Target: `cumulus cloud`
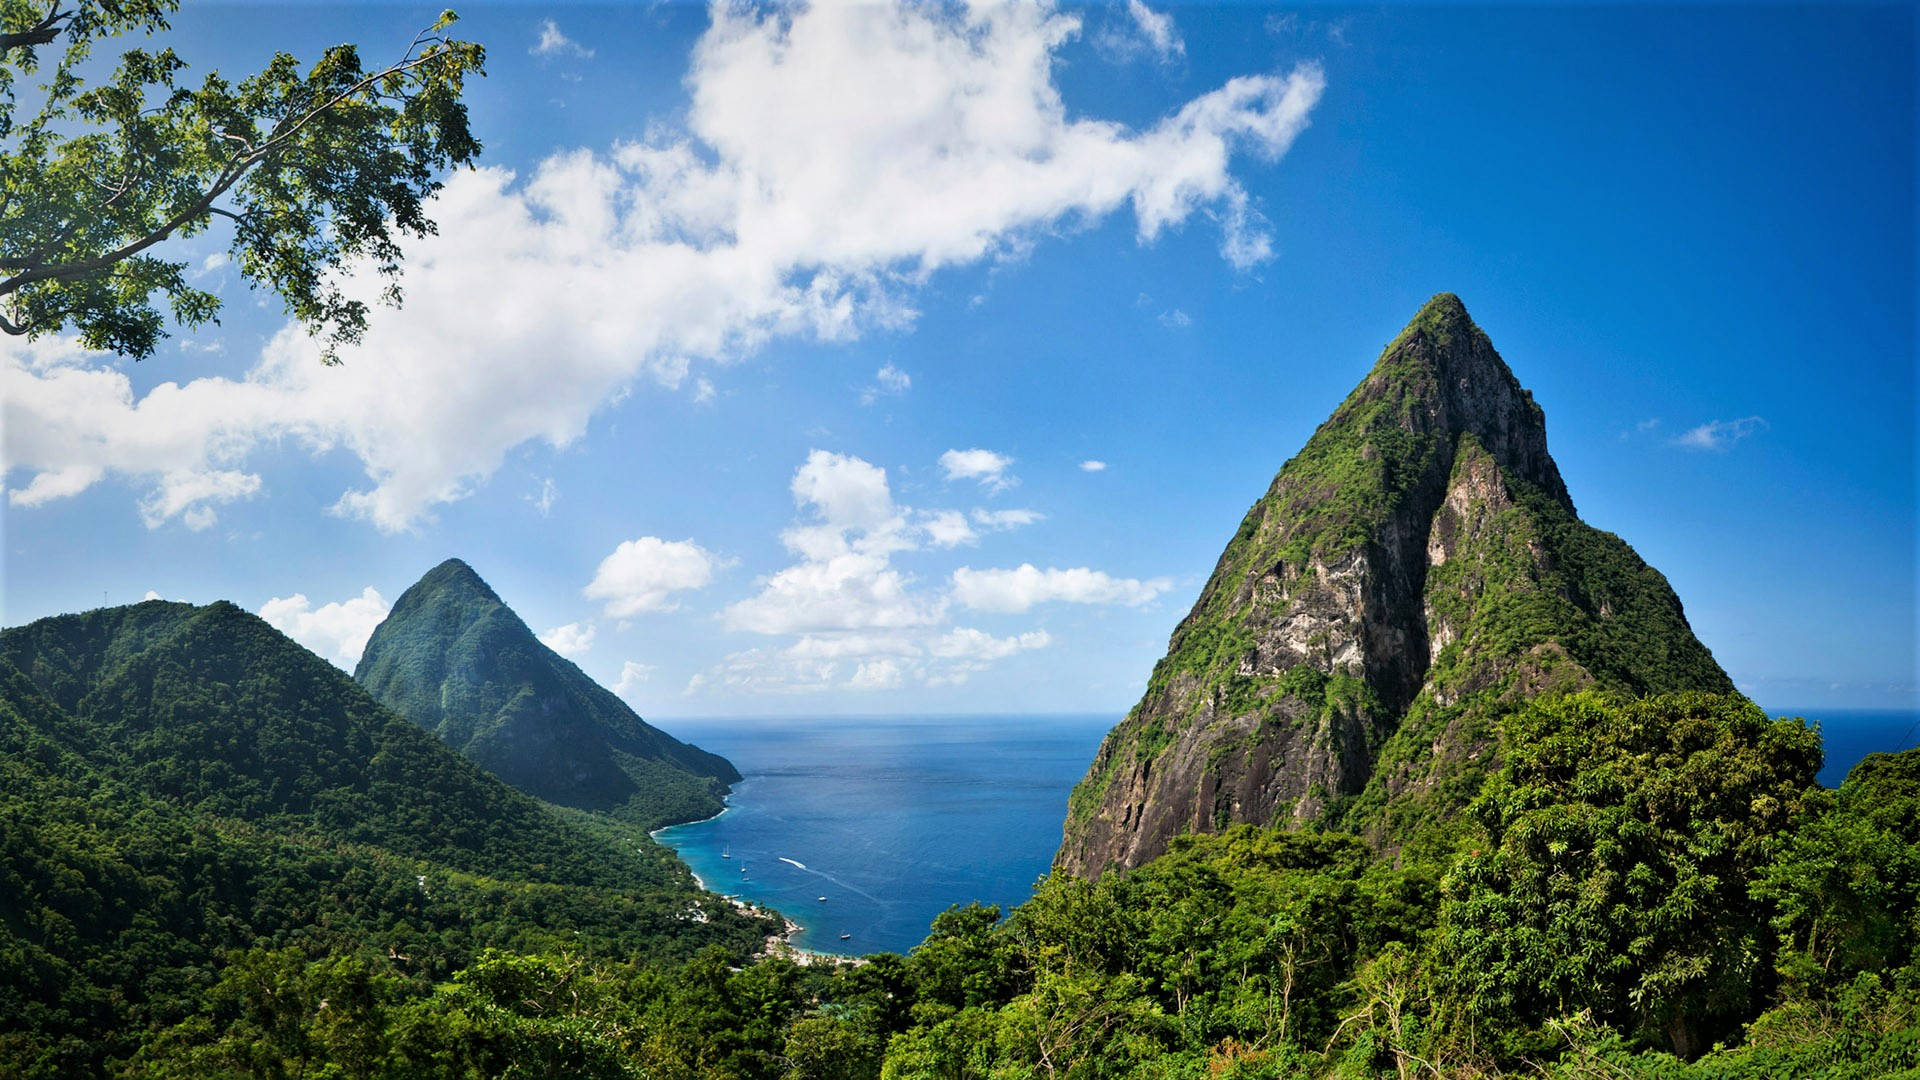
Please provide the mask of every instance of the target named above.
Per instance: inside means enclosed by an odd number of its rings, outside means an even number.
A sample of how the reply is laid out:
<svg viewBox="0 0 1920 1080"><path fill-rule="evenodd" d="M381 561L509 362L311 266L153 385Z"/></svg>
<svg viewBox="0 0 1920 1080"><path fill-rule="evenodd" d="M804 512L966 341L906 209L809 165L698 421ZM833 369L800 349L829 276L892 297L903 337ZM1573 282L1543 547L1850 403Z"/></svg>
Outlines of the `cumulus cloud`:
<svg viewBox="0 0 1920 1080"><path fill-rule="evenodd" d="M940 456L939 463L948 481L972 479L994 490L1000 490L1019 482L1005 471L1014 463L1012 458L985 449L975 448L966 450L949 449Z"/></svg>
<svg viewBox="0 0 1920 1080"><path fill-rule="evenodd" d="M405 311L375 310L363 345L344 350L342 367L321 367L316 344L296 325L273 337L247 376L162 384L140 394L105 357L1 343L9 498L23 508L74 495L112 475L145 489L144 519L210 525L215 507L261 490L249 462L264 449L291 444L317 454L341 449L359 461L367 481L332 507L388 531L407 530L492 476L510 451L534 440L564 448L582 437L592 416L649 382L678 388L698 363L728 362L782 336L833 341L912 323L914 295L936 271L1014 255L1041 239L1129 211L1142 244L1200 214L1220 225L1222 256L1242 268L1271 257L1267 225L1232 169L1239 158L1278 159L1305 127L1326 83L1317 66L1234 78L1139 129L1069 109L1054 81L1058 50L1081 31L1079 17L1044 5L945 6L898 3L789 8L718 4L689 61L685 124L606 149L557 152L524 177L497 167L455 172L429 208L439 234L408 244ZM371 298L385 282L366 269L346 276L348 290Z"/></svg>
<svg viewBox="0 0 1920 1080"><path fill-rule="evenodd" d="M1024 650L1042 648L1051 643L1050 635L1044 630L1028 632L1013 637L997 638L974 628L958 627L928 643L928 652L934 656L975 660L998 660Z"/></svg>
<svg viewBox="0 0 1920 1080"><path fill-rule="evenodd" d="M953 571L952 592L955 601L967 609L1008 613L1024 612L1038 604L1054 601L1081 604L1116 604L1135 607L1148 603L1171 587L1171 580L1163 577L1145 580L1112 577L1102 571L1085 568L1041 570L1028 563L1015 568L978 570L965 566Z"/></svg>
<svg viewBox="0 0 1920 1080"><path fill-rule="evenodd" d="M975 508L972 512L972 521L981 527L993 531L1002 531L1026 526L1041 520L1044 516L1036 511L1023 508L1014 508L990 511L982 508Z"/></svg>
<svg viewBox="0 0 1920 1080"><path fill-rule="evenodd" d="M1184 44L1175 27L1170 13L1156 13L1139 0L1128 0L1127 10L1141 36L1161 59L1166 60L1185 54Z"/></svg>
<svg viewBox="0 0 1920 1080"><path fill-rule="evenodd" d="M590 650L597 634L597 628L592 621L565 624L548 630L538 635L540 641L555 652L566 657L581 655Z"/></svg>
<svg viewBox="0 0 1920 1080"><path fill-rule="evenodd" d="M1079 468L1083 471L1091 473L1104 471L1108 468L1108 464L1100 460L1089 459L1080 463Z"/></svg>
<svg viewBox="0 0 1920 1080"><path fill-rule="evenodd" d="M594 50L583 46L563 33L555 21L550 18L543 21L536 43L529 50L531 54L544 57L563 56L584 59L593 58Z"/></svg>
<svg viewBox="0 0 1920 1080"><path fill-rule="evenodd" d="M912 681L935 687L959 685L997 662L1021 652L1048 647L1052 639L1044 629L998 638L974 628L954 628L943 633L894 633L806 636L783 648L761 647L734 653L706 672L695 675L688 683L689 696L713 688L753 694L807 694L833 690L870 691L893 689Z"/></svg>
<svg viewBox="0 0 1920 1080"><path fill-rule="evenodd" d="M717 689L751 693L795 693L825 690L887 690L913 682L933 686L953 685L1018 652L1046 647L1052 640L1044 630L998 638L977 629L950 626L947 590L922 586L892 562L899 552L979 543L981 533L1028 525L1042 516L1029 509L921 511L895 503L884 469L856 457L815 449L796 471L790 487L801 518L781 535L796 562L761 580L759 592L728 607L722 616L728 628L795 640L738 651L688 682L687 694Z"/></svg>
<svg viewBox="0 0 1920 1080"><path fill-rule="evenodd" d="M674 611L679 605L670 599L673 593L699 589L709 584L717 570L732 564L690 540L666 541L650 535L620 543L599 565L592 581L582 590L585 598L605 601L605 615L614 618L624 618L645 613Z"/></svg>
<svg viewBox="0 0 1920 1080"><path fill-rule="evenodd" d="M873 405L882 395L897 395L905 393L911 386L911 377L905 372L888 363L875 373L875 382L862 390L860 400L863 405Z"/></svg>
<svg viewBox="0 0 1920 1080"><path fill-rule="evenodd" d="M369 586L358 596L344 601L329 603L315 609L305 594L297 593L285 598L273 597L259 609L258 615L281 632L316 654L349 672L356 666L371 634L389 613L388 605L377 590Z"/></svg>
<svg viewBox="0 0 1920 1080"><path fill-rule="evenodd" d="M1674 440L1675 444L1685 448L1706 451L1723 451L1752 434L1766 430L1769 425L1763 417L1750 416L1731 420L1719 420L1709 421L1687 431Z"/></svg>
<svg viewBox="0 0 1920 1080"><path fill-rule="evenodd" d="M885 471L859 458L815 449L795 474L790 488L803 520L782 534L783 543L800 561L762 580L760 593L727 607L723 620L729 628L773 635L934 625L944 616L944 604L911 593L909 576L890 564L893 553L915 547L907 513L894 505Z"/></svg>
<svg viewBox="0 0 1920 1080"><path fill-rule="evenodd" d="M623 664L621 673L613 689L620 696L627 697L637 690L643 684L650 680L656 667L627 659Z"/></svg>
<svg viewBox="0 0 1920 1080"><path fill-rule="evenodd" d="M922 520L922 527L926 532L931 543L937 547L951 547L978 544L978 535L969 523L966 515L956 510L942 510L925 513Z"/></svg>

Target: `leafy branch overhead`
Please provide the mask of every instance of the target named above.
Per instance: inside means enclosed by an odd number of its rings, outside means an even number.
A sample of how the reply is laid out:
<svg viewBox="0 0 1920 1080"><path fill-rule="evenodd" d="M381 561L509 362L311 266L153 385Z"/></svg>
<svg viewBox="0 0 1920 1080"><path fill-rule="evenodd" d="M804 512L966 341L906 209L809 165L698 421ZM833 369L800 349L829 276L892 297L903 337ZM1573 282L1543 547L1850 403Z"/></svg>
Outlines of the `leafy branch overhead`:
<svg viewBox="0 0 1920 1080"><path fill-rule="evenodd" d="M126 50L108 74L89 85L95 44L124 34L163 34L176 0L172 0L0 0L0 326L10 335L36 336L71 328L86 346L145 358L165 335L167 318L186 328L217 320L221 300L190 282L186 262L166 257L163 242L202 234L219 219L230 223L232 260L251 285L277 292L289 313L326 341L325 359L365 334L369 305L343 288L339 271L346 264L368 264L382 275L384 301L399 303L400 236L435 232L423 204L439 188L442 169L471 162L479 152L461 97L467 77L483 74L483 47L449 37L451 10L413 38L392 62L369 68L353 44L333 45L305 72L293 55L277 53L263 70L234 84L215 71L191 85L186 62L170 48Z"/></svg>

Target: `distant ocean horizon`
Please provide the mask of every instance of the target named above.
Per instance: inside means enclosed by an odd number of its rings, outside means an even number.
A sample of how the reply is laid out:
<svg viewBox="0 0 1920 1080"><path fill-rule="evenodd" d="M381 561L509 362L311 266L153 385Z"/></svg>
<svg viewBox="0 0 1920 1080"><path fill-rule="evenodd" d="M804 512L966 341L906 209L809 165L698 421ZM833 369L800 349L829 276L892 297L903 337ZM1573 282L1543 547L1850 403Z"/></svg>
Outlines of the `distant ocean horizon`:
<svg viewBox="0 0 1920 1080"><path fill-rule="evenodd" d="M1103 736L1121 717L1104 714L690 718L654 721L675 736L728 757L743 774L721 816L660 831L657 839L674 848L707 888L779 909L802 927L794 944L815 951L852 955L882 951L905 952L922 941L933 918L951 906L975 901L1009 908L1026 901L1058 848L1070 788L1084 775ZM1770 716L1800 716L1821 726L1827 754L1818 781L1834 788L1863 756L1910 747L1920 731L1920 711L1765 707Z"/></svg>

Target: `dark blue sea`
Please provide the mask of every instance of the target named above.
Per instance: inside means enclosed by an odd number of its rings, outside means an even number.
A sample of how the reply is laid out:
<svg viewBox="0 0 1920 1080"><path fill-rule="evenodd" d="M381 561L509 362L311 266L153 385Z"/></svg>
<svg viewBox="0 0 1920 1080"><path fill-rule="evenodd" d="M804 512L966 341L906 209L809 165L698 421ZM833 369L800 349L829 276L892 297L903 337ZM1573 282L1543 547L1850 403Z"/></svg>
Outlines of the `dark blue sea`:
<svg viewBox="0 0 1920 1080"><path fill-rule="evenodd" d="M923 939L933 918L951 905L977 901L1009 907L1026 901L1060 843L1069 791L1085 773L1101 739L1119 716L1088 716L676 720L662 724L672 735L728 757L744 775L720 817L660 832L709 888L773 906L805 927L794 941L801 948L854 955L879 951L905 952Z"/></svg>
<svg viewBox="0 0 1920 1080"><path fill-rule="evenodd" d="M1119 717L1105 714L1081 716L677 720L663 725L676 736L729 757L743 774L724 815L661 832L659 839L675 848L709 888L775 907L804 926L795 941L802 949L849 954L908 950L922 940L932 919L951 905L977 901L1009 907L1025 901L1058 847L1069 789L1084 774L1104 733ZM1916 712L1769 708L1769 715L1798 715L1821 724L1828 751L1820 782L1835 787L1865 754L1911 747L1919 736Z"/></svg>
<svg viewBox="0 0 1920 1080"><path fill-rule="evenodd" d="M1855 764L1870 753L1898 751L1914 747L1920 740L1920 712L1909 710L1859 710L1812 708L1798 709L1778 709L1769 707L1766 711L1772 716L1798 716L1820 726L1826 754L1818 780L1824 786L1837 788Z"/></svg>

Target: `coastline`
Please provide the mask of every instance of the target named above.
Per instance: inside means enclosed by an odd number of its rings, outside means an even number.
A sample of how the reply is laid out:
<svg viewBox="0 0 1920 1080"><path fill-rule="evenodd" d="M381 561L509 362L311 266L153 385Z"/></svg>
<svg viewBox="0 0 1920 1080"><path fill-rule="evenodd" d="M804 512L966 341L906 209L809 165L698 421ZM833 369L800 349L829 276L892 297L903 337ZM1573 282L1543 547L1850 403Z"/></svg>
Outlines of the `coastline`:
<svg viewBox="0 0 1920 1080"><path fill-rule="evenodd" d="M691 864L677 846L661 838L661 834L671 830L717 820L733 809L730 799L734 793L730 789L719 812L705 818L665 825L649 831L648 837L669 848L688 871L699 889L722 898L744 914L757 917L778 917L785 927L781 932L767 935L761 949L754 954L756 959L779 956L801 965L842 963L865 964L864 957L842 955L803 948L794 943L793 938L809 929L784 912L743 898L737 894L717 892Z"/></svg>

